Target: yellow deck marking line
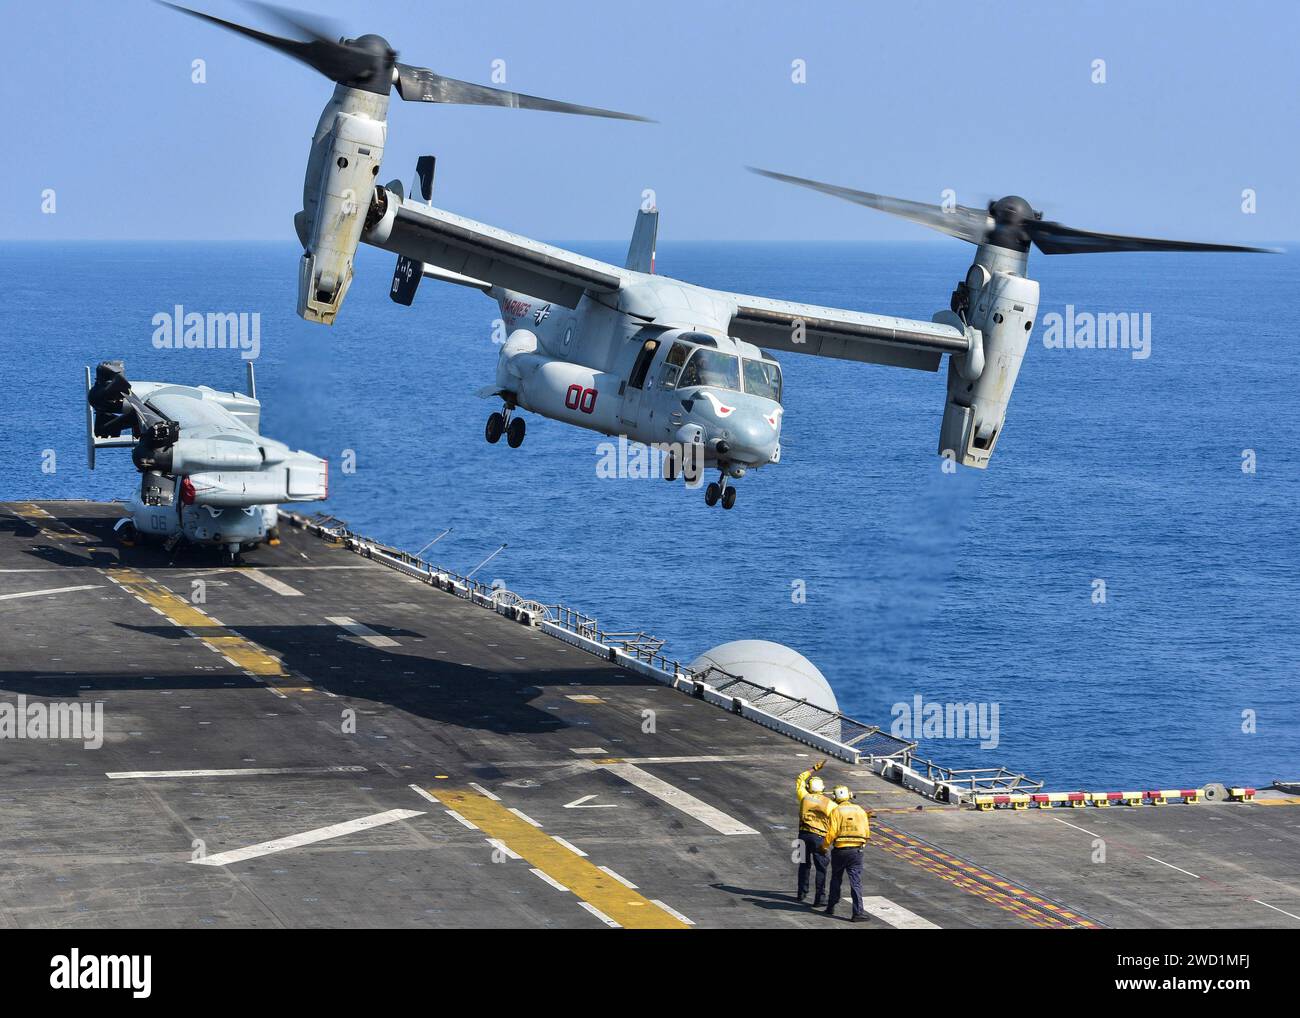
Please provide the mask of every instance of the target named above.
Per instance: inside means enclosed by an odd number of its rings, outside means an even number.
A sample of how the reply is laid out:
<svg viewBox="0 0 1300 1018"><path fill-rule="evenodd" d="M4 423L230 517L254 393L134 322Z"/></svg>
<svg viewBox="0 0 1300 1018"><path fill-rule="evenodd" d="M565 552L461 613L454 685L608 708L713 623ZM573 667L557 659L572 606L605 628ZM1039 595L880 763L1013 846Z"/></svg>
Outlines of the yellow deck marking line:
<svg viewBox="0 0 1300 1018"><path fill-rule="evenodd" d="M571 891L599 917L607 917L622 927L634 929L688 929L686 924L634 890L616 880L584 858L563 847L553 838L519 817L501 804L471 790L428 789L446 806L469 820L489 837L506 845L535 869Z"/></svg>
<svg viewBox="0 0 1300 1018"><path fill-rule="evenodd" d="M159 612L177 626L187 631L202 643L240 668L256 676L288 678L281 661L244 637L222 627L223 633L202 636L199 631L219 626L215 620L201 609L187 601L161 584L131 569L113 568L105 571L108 577L128 592Z"/></svg>
<svg viewBox="0 0 1300 1018"><path fill-rule="evenodd" d="M34 503L24 503L14 507L12 511L20 518L38 527L38 536L51 540L76 540L84 543L94 541L90 537L76 530Z"/></svg>
<svg viewBox="0 0 1300 1018"><path fill-rule="evenodd" d="M1099 924L1048 901L935 847L921 842L883 824L874 824L870 843L892 853L973 895L981 898L1033 925L1044 928L1098 928Z"/></svg>
<svg viewBox="0 0 1300 1018"><path fill-rule="evenodd" d="M284 687L303 692L313 692L312 687L296 685L279 660L251 641L228 629L203 611L158 582L134 570L121 567L109 567L98 570L129 594L193 636L232 665L255 677L262 678L274 694L284 699ZM94 538L73 528L33 502L14 506L13 513L28 522L41 524L40 535L51 538L73 539L83 543L96 543ZM200 635L196 630L222 630L211 635Z"/></svg>

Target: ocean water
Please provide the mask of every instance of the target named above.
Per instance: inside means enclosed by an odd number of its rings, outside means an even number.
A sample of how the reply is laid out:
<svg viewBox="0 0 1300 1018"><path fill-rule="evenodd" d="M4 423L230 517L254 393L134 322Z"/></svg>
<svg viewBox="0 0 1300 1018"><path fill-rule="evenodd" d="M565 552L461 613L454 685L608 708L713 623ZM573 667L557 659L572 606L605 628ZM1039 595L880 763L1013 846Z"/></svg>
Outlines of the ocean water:
<svg viewBox="0 0 1300 1018"><path fill-rule="evenodd" d="M943 376L785 355L784 461L742 480L736 510L706 509L701 493L657 480L603 480L596 475L600 437L530 416L524 447L486 446L482 426L491 405L473 394L493 379L495 306L479 293L425 281L413 309L389 303L390 256L364 250L341 320L332 329L306 324L294 315L297 252L288 245L0 245L0 336L7 359L0 498L120 498L136 483L124 453L105 452L94 474L84 464L82 365L121 357L130 376L242 389L243 364L236 352L155 350L151 316L172 309L261 312L261 352L256 365L266 433L331 458L331 511L370 536L413 550L449 526L435 560L463 572L504 542L509 547L480 574L547 603L563 601L598 617L606 628L654 632L683 661L722 641L756 636L791 645L822 668L847 713L888 726L899 702L996 704L997 746L968 739L924 739L921 751L950 766L1011 766L1063 788L1300 778L1298 468L1296 299L1300 256L1117 255L1031 259L1046 312L1150 312L1151 357L1137 360L1124 350L1046 350L1037 327L991 469L944 474L935 452L944 396ZM942 307L969 263L970 248L947 241L912 245L663 245L659 271L716 287L923 318ZM622 244L573 245L594 256L621 261ZM356 471L339 469L350 450Z"/></svg>

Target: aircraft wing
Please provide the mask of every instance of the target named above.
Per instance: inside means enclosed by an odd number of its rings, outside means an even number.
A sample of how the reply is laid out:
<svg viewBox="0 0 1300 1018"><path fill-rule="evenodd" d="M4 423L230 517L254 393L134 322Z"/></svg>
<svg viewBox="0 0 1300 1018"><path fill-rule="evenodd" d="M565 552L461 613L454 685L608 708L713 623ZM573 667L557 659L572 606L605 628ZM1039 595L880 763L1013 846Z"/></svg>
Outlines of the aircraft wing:
<svg viewBox="0 0 1300 1018"><path fill-rule="evenodd" d="M379 247L467 279L518 291L571 308L576 307L584 292L617 293L628 276L626 271L612 265L417 202L401 200L387 236L368 241ZM390 191L389 201L398 202L397 196Z"/></svg>
<svg viewBox="0 0 1300 1018"><path fill-rule="evenodd" d="M774 350L935 371L943 354L965 354L971 345L966 331L952 324L912 320L762 297L732 294L736 309L728 330L731 336Z"/></svg>

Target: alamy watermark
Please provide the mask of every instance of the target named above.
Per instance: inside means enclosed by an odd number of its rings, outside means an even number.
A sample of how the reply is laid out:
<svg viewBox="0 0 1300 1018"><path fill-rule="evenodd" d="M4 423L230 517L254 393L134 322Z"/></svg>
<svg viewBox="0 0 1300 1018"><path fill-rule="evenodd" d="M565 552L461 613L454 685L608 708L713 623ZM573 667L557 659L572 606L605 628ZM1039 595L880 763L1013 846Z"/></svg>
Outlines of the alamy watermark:
<svg viewBox="0 0 1300 1018"><path fill-rule="evenodd" d="M103 743L103 702L28 702L26 695L18 695L16 703L0 702L0 739L59 740L82 741L86 749L99 749Z"/></svg>
<svg viewBox="0 0 1300 1018"><path fill-rule="evenodd" d="M597 444L596 476L601 479L641 479L658 478L673 479L684 476L688 487L696 487L701 483L705 464L702 443L643 443L631 441L624 435L620 435L617 442L605 441Z"/></svg>
<svg viewBox="0 0 1300 1018"><path fill-rule="evenodd" d="M243 360L256 360L260 354L260 312L208 312L186 311L182 305L175 305L171 311L161 311L152 316L151 323L154 327L151 344L157 349L223 349L238 350Z"/></svg>
<svg viewBox="0 0 1300 1018"><path fill-rule="evenodd" d="M1041 319L1043 345L1049 349L1118 349L1129 350L1133 360L1146 360L1151 354L1152 329L1150 312L1110 312L1098 313L1078 310L1072 305L1066 305L1064 315L1054 311L1044 314Z"/></svg>
<svg viewBox="0 0 1300 1018"><path fill-rule="evenodd" d="M911 702L899 702L892 705L891 712L893 719L890 730L895 737L909 741L918 741L922 739L979 739L981 749L996 749L1000 742L1000 703L953 703L927 702L921 694L916 694Z"/></svg>

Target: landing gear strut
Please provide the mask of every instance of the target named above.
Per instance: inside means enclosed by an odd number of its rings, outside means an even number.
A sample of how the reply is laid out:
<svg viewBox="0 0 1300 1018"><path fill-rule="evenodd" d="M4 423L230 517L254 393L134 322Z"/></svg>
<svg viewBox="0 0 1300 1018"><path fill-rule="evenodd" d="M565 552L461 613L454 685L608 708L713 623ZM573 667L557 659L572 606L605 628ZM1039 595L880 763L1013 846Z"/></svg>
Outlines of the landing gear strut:
<svg viewBox="0 0 1300 1018"><path fill-rule="evenodd" d="M729 484L729 479L724 469L718 482L710 482L705 489L705 501L707 506L712 506L721 501L722 506L725 510L729 510L734 506L737 495L737 489Z"/></svg>
<svg viewBox="0 0 1300 1018"><path fill-rule="evenodd" d="M504 434L510 447L517 448L521 445L524 439L526 430L526 422L521 418L512 418L513 405L507 403L500 412L495 412L490 415L485 425L485 440L491 444L496 444Z"/></svg>

